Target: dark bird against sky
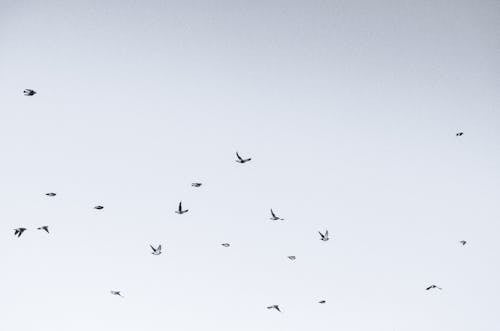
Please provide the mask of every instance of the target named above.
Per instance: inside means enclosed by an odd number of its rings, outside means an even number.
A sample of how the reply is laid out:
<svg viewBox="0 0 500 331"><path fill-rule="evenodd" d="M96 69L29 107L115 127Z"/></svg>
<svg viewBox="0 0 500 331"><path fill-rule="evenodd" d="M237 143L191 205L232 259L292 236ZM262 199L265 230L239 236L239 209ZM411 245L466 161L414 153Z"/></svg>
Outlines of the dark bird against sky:
<svg viewBox="0 0 500 331"><path fill-rule="evenodd" d="M324 241L328 241L329 239L329 234L327 229L324 234L319 231L318 231L321 237L320 240Z"/></svg>
<svg viewBox="0 0 500 331"><path fill-rule="evenodd" d="M49 232L48 226L40 226L42 227L38 227L37 230L43 230L47 232L48 234Z"/></svg>
<svg viewBox="0 0 500 331"><path fill-rule="evenodd" d="M100 205L96 206L93 208L97 210L102 210L104 207Z"/></svg>
<svg viewBox="0 0 500 331"><path fill-rule="evenodd" d="M271 216L270 220L284 220L284 219L277 216L271 208L270 213L271 211Z"/></svg>
<svg viewBox="0 0 500 331"><path fill-rule="evenodd" d="M240 156L238 152L236 152L237 159L236 162L243 164L247 162L251 161L251 158L247 158L245 159Z"/></svg>
<svg viewBox="0 0 500 331"><path fill-rule="evenodd" d="M150 246L153 251L152 254L155 255L160 255L162 252L162 246L160 245L156 248L151 245Z"/></svg>
<svg viewBox="0 0 500 331"><path fill-rule="evenodd" d="M282 312L281 311L278 305L270 305L272 306L268 306L267 309L274 309L278 311L278 312Z"/></svg>
<svg viewBox="0 0 500 331"><path fill-rule="evenodd" d="M50 193L46 193L45 195L51 197L57 196L56 195L56 193L52 192L48 192Z"/></svg>
<svg viewBox="0 0 500 331"><path fill-rule="evenodd" d="M432 286L428 286L426 289L426 290L437 289L441 290L443 289L435 285L430 285Z"/></svg>
<svg viewBox="0 0 500 331"><path fill-rule="evenodd" d="M14 234L18 237L20 237L24 232L25 231L28 229L21 227L13 230L15 231Z"/></svg>
<svg viewBox="0 0 500 331"><path fill-rule="evenodd" d="M190 210L186 209L184 210L182 207L182 202L183 201L179 202L178 209L175 211L176 213L181 215L188 212Z"/></svg>
<svg viewBox="0 0 500 331"><path fill-rule="evenodd" d="M24 95L27 96L34 96L37 92L31 89L25 89L23 92Z"/></svg>

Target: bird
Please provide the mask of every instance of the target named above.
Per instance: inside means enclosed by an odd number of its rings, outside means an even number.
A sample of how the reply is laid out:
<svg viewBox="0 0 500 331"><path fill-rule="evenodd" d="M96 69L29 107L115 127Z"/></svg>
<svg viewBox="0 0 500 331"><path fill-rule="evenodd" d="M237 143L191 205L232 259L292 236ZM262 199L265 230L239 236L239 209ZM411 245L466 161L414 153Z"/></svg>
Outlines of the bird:
<svg viewBox="0 0 500 331"><path fill-rule="evenodd" d="M97 210L102 210L104 207L100 205L96 206L93 208Z"/></svg>
<svg viewBox="0 0 500 331"><path fill-rule="evenodd" d="M285 220L277 216L276 215L271 208L270 213L271 211L271 216L270 220Z"/></svg>
<svg viewBox="0 0 500 331"><path fill-rule="evenodd" d="M425 289L428 290L433 289L437 289L441 290L443 289L435 285L430 285L432 286L429 286Z"/></svg>
<svg viewBox="0 0 500 331"><path fill-rule="evenodd" d="M230 244L228 243L222 243L221 245L224 247L230 247Z"/></svg>
<svg viewBox="0 0 500 331"><path fill-rule="evenodd" d="M289 259L292 261L296 260L296 256L288 256L288 260Z"/></svg>
<svg viewBox="0 0 500 331"><path fill-rule="evenodd" d="M46 193L45 195L51 197L57 196L56 195L56 193L52 192L48 192L50 193Z"/></svg>
<svg viewBox="0 0 500 331"><path fill-rule="evenodd" d="M319 233L321 237L320 240L324 241L328 241L329 239L329 234L327 229L324 234L319 231L317 232Z"/></svg>
<svg viewBox="0 0 500 331"><path fill-rule="evenodd" d="M36 94L37 92L31 89L25 89L23 92L24 95L27 96L32 96Z"/></svg>
<svg viewBox="0 0 500 331"><path fill-rule="evenodd" d="M464 245L463 246L467 244L467 241L463 240L462 241L461 239L460 244Z"/></svg>
<svg viewBox="0 0 500 331"><path fill-rule="evenodd" d="M162 246L160 245L156 248L151 245L150 246L153 251L152 254L155 255L159 255L163 252L161 252L162 248Z"/></svg>
<svg viewBox="0 0 500 331"><path fill-rule="evenodd" d="M326 303L326 300L322 300L317 303L324 304Z"/></svg>
<svg viewBox="0 0 500 331"><path fill-rule="evenodd" d="M112 295L119 296L123 298L123 297L120 292L121 291L115 291L111 290L110 292Z"/></svg>
<svg viewBox="0 0 500 331"><path fill-rule="evenodd" d="M48 226L40 226L42 227L38 227L37 230L43 230L47 232L48 234L49 232Z"/></svg>
<svg viewBox="0 0 500 331"><path fill-rule="evenodd" d="M176 213L181 215L189 211L188 209L184 210L182 208L182 202L183 201L179 202L178 210L175 211Z"/></svg>
<svg viewBox="0 0 500 331"><path fill-rule="evenodd" d="M237 158L236 162L243 164L252 160L251 158L243 159L238 153L237 151L236 154L236 155L238 159Z"/></svg>
<svg viewBox="0 0 500 331"><path fill-rule="evenodd" d="M281 313L281 311L278 305L270 305L272 306L268 306L267 309L274 309Z"/></svg>
<svg viewBox="0 0 500 331"><path fill-rule="evenodd" d="M196 182L194 183L192 183L191 186L194 187L198 187L202 186L202 183Z"/></svg>
<svg viewBox="0 0 500 331"><path fill-rule="evenodd" d="M23 234L23 232L27 230L26 228L21 227L13 230L15 231L14 234L15 236L16 234L18 238L19 237Z"/></svg>
<svg viewBox="0 0 500 331"><path fill-rule="evenodd" d="M457 135L455 136L461 136L465 133L461 132L459 132L455 134Z"/></svg>

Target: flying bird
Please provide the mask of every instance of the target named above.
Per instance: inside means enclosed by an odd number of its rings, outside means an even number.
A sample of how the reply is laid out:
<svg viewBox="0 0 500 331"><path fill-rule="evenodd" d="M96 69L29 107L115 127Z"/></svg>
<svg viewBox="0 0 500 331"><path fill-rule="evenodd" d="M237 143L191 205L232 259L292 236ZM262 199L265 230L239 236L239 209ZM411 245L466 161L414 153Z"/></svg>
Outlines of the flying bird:
<svg viewBox="0 0 500 331"><path fill-rule="evenodd" d="M104 207L100 205L96 206L93 208L97 210L102 210Z"/></svg>
<svg viewBox="0 0 500 331"><path fill-rule="evenodd" d="M114 290L110 291L111 294L117 296L119 296L123 298L123 297L120 292L121 291L112 291Z"/></svg>
<svg viewBox="0 0 500 331"><path fill-rule="evenodd" d="M24 228L21 227L13 230L15 231L14 234L15 236L16 234L18 238L19 237L23 234L23 232L27 230L28 229Z"/></svg>
<svg viewBox="0 0 500 331"><path fill-rule="evenodd" d="M182 202L183 201L179 202L178 210L175 211L176 213L181 215L189 211L188 209L183 210L182 207Z"/></svg>
<svg viewBox="0 0 500 331"><path fill-rule="evenodd" d="M47 232L48 234L49 232L48 226L40 226L42 227L38 227L37 230L43 230Z"/></svg>
<svg viewBox="0 0 500 331"><path fill-rule="evenodd" d="M462 241L461 239L460 244L464 245L463 246L467 244L467 241L463 240Z"/></svg>
<svg viewBox="0 0 500 331"><path fill-rule="evenodd" d="M276 215L271 208L270 213L271 211L271 216L270 220L285 220L277 216Z"/></svg>
<svg viewBox="0 0 500 331"><path fill-rule="evenodd" d="M25 89L23 92L24 95L27 96L32 96L36 94L37 92L31 89Z"/></svg>
<svg viewBox="0 0 500 331"><path fill-rule="evenodd" d="M268 306L267 309L274 309L281 313L281 311L278 305L270 305L272 306Z"/></svg>
<svg viewBox="0 0 500 331"><path fill-rule="evenodd" d="M198 187L202 186L202 183L196 182L194 183L192 183L191 186L194 187Z"/></svg>
<svg viewBox="0 0 500 331"><path fill-rule="evenodd" d="M292 261L296 260L296 256L288 256L288 260L289 259Z"/></svg>
<svg viewBox="0 0 500 331"><path fill-rule="evenodd" d="M455 136L461 136L465 133L461 132L459 132L455 134L457 135Z"/></svg>
<svg viewBox="0 0 500 331"><path fill-rule="evenodd" d="M57 196L56 195L56 193L52 192L48 192L50 193L46 193L45 195L51 197Z"/></svg>
<svg viewBox="0 0 500 331"><path fill-rule="evenodd" d="M236 154L236 155L238 159L237 158L236 162L243 164L247 162L251 161L251 158L243 159L238 153L237 151Z"/></svg>
<svg viewBox="0 0 500 331"><path fill-rule="evenodd" d="M326 302L326 300L322 300L318 302L321 304L325 304Z"/></svg>
<svg viewBox="0 0 500 331"><path fill-rule="evenodd" d="M230 244L228 243L227 243L220 244L224 247L230 247Z"/></svg>
<svg viewBox="0 0 500 331"><path fill-rule="evenodd" d="M319 233L321 237L320 240L324 241L328 241L329 239L329 234L327 229L324 234L319 231L317 232Z"/></svg>
<svg viewBox="0 0 500 331"><path fill-rule="evenodd" d="M426 289L426 290L437 289L441 290L443 289L435 285L430 285L432 286L428 286Z"/></svg>
<svg viewBox="0 0 500 331"><path fill-rule="evenodd" d="M156 248L151 245L150 246L153 251L152 254L155 255L159 255L162 253L161 249L162 251L162 246L160 245Z"/></svg>

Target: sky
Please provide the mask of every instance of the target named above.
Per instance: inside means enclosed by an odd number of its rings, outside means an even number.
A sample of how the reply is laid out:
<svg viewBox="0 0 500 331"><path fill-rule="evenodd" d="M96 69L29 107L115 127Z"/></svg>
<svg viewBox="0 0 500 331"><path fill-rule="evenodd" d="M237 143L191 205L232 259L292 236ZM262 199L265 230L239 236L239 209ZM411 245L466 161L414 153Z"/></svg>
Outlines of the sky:
<svg viewBox="0 0 500 331"><path fill-rule="evenodd" d="M500 5L498 1L437 0L433 1L240 1L128 1L0 1L0 312L0 329L12 331L164 330L271 331L333 330L354 331L488 331L500 329L500 228L499 49ZM253 160L244 164L235 163L235 151ZM149 245L163 245L163 255L153 256ZM180 200L189 212L180 216L174 212ZM329 229L330 241L320 241L318 232ZM269 221L271 207L284 221ZM31 98L21 94L26 87L39 92ZM20 238L14 237L13 228L28 228ZM278 303L283 313L265 308ZM112 296L110 290L120 290L124 298ZM49 224L50 234L35 229ZM425 291L433 283L444 290ZM197 181L204 183L199 189L190 186Z"/></svg>

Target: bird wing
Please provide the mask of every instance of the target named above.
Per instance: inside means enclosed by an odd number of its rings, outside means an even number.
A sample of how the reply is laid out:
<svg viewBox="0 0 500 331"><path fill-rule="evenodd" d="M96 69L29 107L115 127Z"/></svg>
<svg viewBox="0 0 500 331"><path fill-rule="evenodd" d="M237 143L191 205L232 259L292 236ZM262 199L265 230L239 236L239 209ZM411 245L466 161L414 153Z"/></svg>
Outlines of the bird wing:
<svg viewBox="0 0 500 331"><path fill-rule="evenodd" d="M151 249L155 252L156 252L156 249L151 245L150 244Z"/></svg>
<svg viewBox="0 0 500 331"><path fill-rule="evenodd" d="M179 212L183 211L182 210L182 202L180 202L178 208Z"/></svg>
<svg viewBox="0 0 500 331"><path fill-rule="evenodd" d="M273 211L272 209L270 210L273 218L276 218L276 216Z"/></svg>
<svg viewBox="0 0 500 331"><path fill-rule="evenodd" d="M280 308L277 306L275 306L275 309L280 312L281 312Z"/></svg>
<svg viewBox="0 0 500 331"><path fill-rule="evenodd" d="M49 233L48 226L44 226L46 227L43 227L43 231L44 230L48 233Z"/></svg>
<svg viewBox="0 0 500 331"><path fill-rule="evenodd" d="M325 235L327 238L328 236L328 230L326 230Z"/></svg>
<svg viewBox="0 0 500 331"><path fill-rule="evenodd" d="M243 160L238 153L237 151L236 154L237 158L241 161L243 161Z"/></svg>
<svg viewBox="0 0 500 331"><path fill-rule="evenodd" d="M320 234L321 238L324 238L324 235L319 231L317 232Z"/></svg>

